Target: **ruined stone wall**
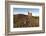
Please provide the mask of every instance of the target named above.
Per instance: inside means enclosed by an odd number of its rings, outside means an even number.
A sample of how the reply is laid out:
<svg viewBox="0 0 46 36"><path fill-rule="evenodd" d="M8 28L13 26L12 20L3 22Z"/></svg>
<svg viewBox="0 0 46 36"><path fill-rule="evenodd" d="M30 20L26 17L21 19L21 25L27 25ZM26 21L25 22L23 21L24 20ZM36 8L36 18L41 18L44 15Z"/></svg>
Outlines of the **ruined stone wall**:
<svg viewBox="0 0 46 36"><path fill-rule="evenodd" d="M32 13L28 13L28 21L27 21L29 26L31 27L32 25Z"/></svg>

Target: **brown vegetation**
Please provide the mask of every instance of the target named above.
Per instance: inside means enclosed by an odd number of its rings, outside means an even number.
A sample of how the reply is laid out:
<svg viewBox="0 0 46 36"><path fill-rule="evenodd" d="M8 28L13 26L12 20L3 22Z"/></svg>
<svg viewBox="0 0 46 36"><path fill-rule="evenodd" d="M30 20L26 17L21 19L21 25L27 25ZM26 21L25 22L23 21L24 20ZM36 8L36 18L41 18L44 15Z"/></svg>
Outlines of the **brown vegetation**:
<svg viewBox="0 0 46 36"><path fill-rule="evenodd" d="M31 12L29 15L20 14L14 15L13 14L14 18L13 16L14 22L13 20L14 24L14 28L17 27L38 27L39 25L39 17L37 16L32 16Z"/></svg>

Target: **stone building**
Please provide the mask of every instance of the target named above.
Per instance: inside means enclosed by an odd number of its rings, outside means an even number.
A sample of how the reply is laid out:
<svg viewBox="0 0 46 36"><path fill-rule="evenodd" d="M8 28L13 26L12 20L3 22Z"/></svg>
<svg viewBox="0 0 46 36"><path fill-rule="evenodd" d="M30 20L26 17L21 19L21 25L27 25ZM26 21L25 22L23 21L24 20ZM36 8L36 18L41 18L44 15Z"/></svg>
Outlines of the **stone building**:
<svg viewBox="0 0 46 36"><path fill-rule="evenodd" d="M29 13L28 11L28 18L27 22L28 26L30 26L31 28L32 24L32 13Z"/></svg>

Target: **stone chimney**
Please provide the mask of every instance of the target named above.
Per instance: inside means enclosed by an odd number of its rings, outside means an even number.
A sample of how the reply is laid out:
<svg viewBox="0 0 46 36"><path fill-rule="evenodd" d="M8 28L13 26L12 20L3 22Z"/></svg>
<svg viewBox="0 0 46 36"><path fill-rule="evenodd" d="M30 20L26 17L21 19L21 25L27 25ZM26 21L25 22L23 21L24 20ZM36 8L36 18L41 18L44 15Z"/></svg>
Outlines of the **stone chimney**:
<svg viewBox="0 0 46 36"><path fill-rule="evenodd" d="M28 16L31 17L32 15L33 14L28 12Z"/></svg>

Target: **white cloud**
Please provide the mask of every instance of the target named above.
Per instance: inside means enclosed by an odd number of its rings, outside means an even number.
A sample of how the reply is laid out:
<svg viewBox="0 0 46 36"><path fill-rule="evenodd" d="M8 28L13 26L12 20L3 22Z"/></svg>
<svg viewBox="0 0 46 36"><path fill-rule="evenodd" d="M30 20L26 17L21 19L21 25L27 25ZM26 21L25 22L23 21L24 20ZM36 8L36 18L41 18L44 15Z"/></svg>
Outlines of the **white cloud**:
<svg viewBox="0 0 46 36"><path fill-rule="evenodd" d="M22 12L24 13L20 12L13 12L14 15L19 14L29 15L28 14L28 12ZM40 15L35 13L29 12L32 13L32 16L38 16Z"/></svg>
<svg viewBox="0 0 46 36"><path fill-rule="evenodd" d="M32 16L39 16L39 14L36 14L32 13Z"/></svg>
<svg viewBox="0 0 46 36"><path fill-rule="evenodd" d="M29 13L25 12L21 13L23 12L13 12L14 15L19 14L29 15L27 14Z"/></svg>

